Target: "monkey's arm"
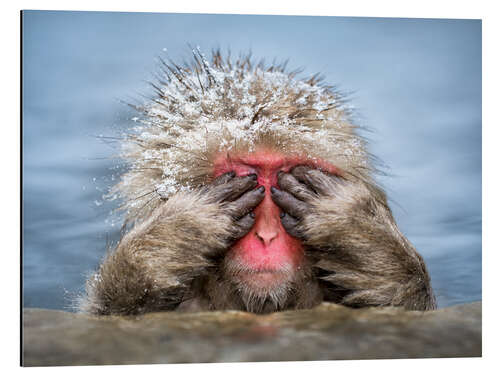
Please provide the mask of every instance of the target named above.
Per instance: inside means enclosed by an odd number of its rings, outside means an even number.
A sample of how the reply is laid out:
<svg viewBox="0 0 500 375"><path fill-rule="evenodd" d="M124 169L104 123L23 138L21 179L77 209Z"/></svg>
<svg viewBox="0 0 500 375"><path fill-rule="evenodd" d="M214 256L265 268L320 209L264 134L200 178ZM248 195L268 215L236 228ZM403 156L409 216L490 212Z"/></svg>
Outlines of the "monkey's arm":
<svg viewBox="0 0 500 375"><path fill-rule="evenodd" d="M246 234L253 224L253 217L250 212L262 199L264 195L261 189L249 190L256 186L256 178L252 176L234 178L234 174L229 173L220 177L212 184L199 191L176 194L156 210L148 220L136 226L122 238L116 248L104 261L95 275L87 281L87 295L80 307L82 311L95 314L137 314L151 311L175 309L182 300L185 292L196 277L204 275L214 264L214 259L226 250L230 242Z"/></svg>
<svg viewBox="0 0 500 375"><path fill-rule="evenodd" d="M311 170L304 167L297 167L289 174L280 174L279 183L282 190L274 189L273 198L286 213L282 220L283 225L290 233L303 239L315 263L315 267L321 271L321 278L335 290L340 291L340 303L354 307L387 305L402 306L408 309L419 310L435 309L435 299L431 288L429 276L423 260L411 244L398 229L386 200L385 194L381 190L359 181L349 181L340 177L327 175L317 170Z"/></svg>

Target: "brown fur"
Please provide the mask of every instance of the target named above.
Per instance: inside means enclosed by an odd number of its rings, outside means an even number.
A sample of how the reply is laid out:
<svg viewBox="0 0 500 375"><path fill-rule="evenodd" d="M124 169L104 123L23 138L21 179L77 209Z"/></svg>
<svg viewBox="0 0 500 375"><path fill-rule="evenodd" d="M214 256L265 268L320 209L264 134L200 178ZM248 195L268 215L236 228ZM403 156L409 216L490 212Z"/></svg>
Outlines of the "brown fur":
<svg viewBox="0 0 500 375"><path fill-rule="evenodd" d="M377 188L366 186L361 180L344 184L335 184L330 187L330 194L313 199L313 212L305 218L303 226L307 237L307 244L313 249L319 249L320 253L316 255L319 259L315 266L323 271L322 279L333 286L350 291L337 302L354 307L389 305L402 306L408 309L419 310L435 309L436 305L427 270L422 258L398 229L386 201L385 194Z"/></svg>
<svg viewBox="0 0 500 375"><path fill-rule="evenodd" d="M226 240L231 232L230 218L219 204L210 202L208 198L197 193L185 194L179 193L162 206L157 209L148 220L138 225L125 235L115 249L102 264L97 274L87 281L87 298L82 301L81 310L98 314L130 314L175 308L181 301L183 295L195 277L207 274L214 265L209 258L214 257L227 248Z"/></svg>
<svg viewBox="0 0 500 375"><path fill-rule="evenodd" d="M371 175L374 170L364 142L356 133L340 95L331 88L319 85L316 79L296 80L293 73L285 73L284 66L252 65L249 58L224 61L218 51L213 54L210 67L200 52L195 52L193 65L181 67L174 64L164 64L164 77L154 86L159 96L152 102L136 108L143 114L140 128L125 137L121 156L130 163L130 168L110 193L123 199L127 222L134 226L106 258L95 275L87 281L87 292L80 304L82 311L97 314L135 314L153 311L178 309L182 311L221 309L235 309L263 312L294 308L309 308L325 300L352 306L399 305L411 309L433 309L435 304L428 274L422 259L396 226L384 194L373 182ZM285 153L326 160L339 168L351 180L350 184L314 201L314 209L302 224L308 235L306 258L301 271L290 275L289 282L274 296L257 295L234 282L231 276L238 268L225 256L234 223L222 204L213 200L209 189L199 190L211 181L214 155L219 152L252 152L256 146L266 146Z"/></svg>

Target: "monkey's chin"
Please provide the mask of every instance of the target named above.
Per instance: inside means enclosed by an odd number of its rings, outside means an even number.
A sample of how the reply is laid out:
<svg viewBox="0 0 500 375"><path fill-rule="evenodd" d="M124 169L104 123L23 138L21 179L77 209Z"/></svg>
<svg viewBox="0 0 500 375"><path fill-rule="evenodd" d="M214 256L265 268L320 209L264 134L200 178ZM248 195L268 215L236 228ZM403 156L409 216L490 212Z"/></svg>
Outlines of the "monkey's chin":
<svg viewBox="0 0 500 375"><path fill-rule="evenodd" d="M286 272L280 271L264 270L255 272L241 273L238 275L239 283L242 284L251 290L254 294L263 296L271 294L277 290L288 289L288 286L291 282L291 276Z"/></svg>
<svg viewBox="0 0 500 375"><path fill-rule="evenodd" d="M283 310L286 306L288 302L292 285L290 276L286 272L272 271L261 271L257 272L240 273L236 279L240 295L247 311L257 313L268 313Z"/></svg>
<svg viewBox="0 0 500 375"><path fill-rule="evenodd" d="M245 258L241 256L241 252L233 251L224 259L224 272L228 280L231 280L244 300L248 311L259 311L258 307L266 300L270 300L277 310L285 303L293 287L295 279L297 275L297 270L291 259L280 259L280 262L271 262L264 258L259 262L248 262Z"/></svg>

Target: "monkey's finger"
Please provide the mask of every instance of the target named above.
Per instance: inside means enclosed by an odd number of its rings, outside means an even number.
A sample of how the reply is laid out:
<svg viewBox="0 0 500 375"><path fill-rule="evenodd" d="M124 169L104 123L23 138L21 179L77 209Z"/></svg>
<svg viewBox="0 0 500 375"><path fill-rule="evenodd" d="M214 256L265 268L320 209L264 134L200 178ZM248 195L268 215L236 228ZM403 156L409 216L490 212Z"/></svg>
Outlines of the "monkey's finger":
<svg viewBox="0 0 500 375"><path fill-rule="evenodd" d="M213 192L214 199L217 201L233 201L239 197L244 193L249 190L254 188L257 184L257 174L251 174L251 175L239 177L235 177L223 184L214 187Z"/></svg>
<svg viewBox="0 0 500 375"><path fill-rule="evenodd" d="M265 195L265 189L263 185L258 188L245 193L238 199L228 204L227 207L230 213L234 217L243 217L255 208L264 199Z"/></svg>
<svg viewBox="0 0 500 375"><path fill-rule="evenodd" d="M288 233L293 236L301 239L303 238L303 234L299 228L299 220L291 216L286 213L282 212L280 216L281 218L281 222L283 226L287 232Z"/></svg>
<svg viewBox="0 0 500 375"><path fill-rule="evenodd" d="M219 176L212 181L211 185L214 186L218 186L226 183L230 181L236 175L234 171L230 171Z"/></svg>
<svg viewBox="0 0 500 375"><path fill-rule="evenodd" d="M230 186L231 191L225 198L226 201L233 201L240 197L243 194L249 190L257 186L257 174L251 174L246 176L236 177L226 184L226 185Z"/></svg>
<svg viewBox="0 0 500 375"><path fill-rule="evenodd" d="M343 181L341 177L333 175L328 175L318 170L312 169L305 173L304 177L308 185L312 186L317 193L321 195L325 195L330 194L335 190L336 185L340 184Z"/></svg>
<svg viewBox="0 0 500 375"><path fill-rule="evenodd" d="M292 175L288 173L280 172L278 175L278 184L282 190L286 191L292 194L297 198L303 201L309 201L313 196L313 192L305 185L301 183Z"/></svg>
<svg viewBox="0 0 500 375"><path fill-rule="evenodd" d="M291 194L285 191L279 190L274 187L271 187L271 197L276 204L284 211L292 216L296 218L302 218L306 214L309 209L309 205L306 203L297 199Z"/></svg>
<svg viewBox="0 0 500 375"><path fill-rule="evenodd" d="M317 169L310 167L301 165L296 167L291 170L291 174L298 180L308 186L317 193L321 195L326 195L332 192L336 184L340 183L344 180L340 177L335 175L328 174Z"/></svg>
<svg viewBox="0 0 500 375"><path fill-rule="evenodd" d="M255 220L255 215L252 211L235 222L235 225L233 229L233 239L236 240L242 237L248 233L254 224Z"/></svg>
<svg viewBox="0 0 500 375"><path fill-rule="evenodd" d="M200 188L200 192L203 194L210 194L211 198L211 201L215 201L219 200L219 196L222 190L215 187L217 187L225 184L235 177L235 171L231 171L221 175L216 178L210 183Z"/></svg>
<svg viewBox="0 0 500 375"><path fill-rule="evenodd" d="M306 175L308 171L313 170L313 168L305 165L301 165L294 167L290 172L297 180L303 183L307 183L305 176Z"/></svg>

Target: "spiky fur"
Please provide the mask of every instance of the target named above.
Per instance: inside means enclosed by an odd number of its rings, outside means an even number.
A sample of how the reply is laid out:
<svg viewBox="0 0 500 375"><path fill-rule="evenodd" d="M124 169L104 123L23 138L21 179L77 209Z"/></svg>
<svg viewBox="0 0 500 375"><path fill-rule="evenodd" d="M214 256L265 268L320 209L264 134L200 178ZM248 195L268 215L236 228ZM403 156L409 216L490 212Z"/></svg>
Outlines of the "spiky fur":
<svg viewBox="0 0 500 375"><path fill-rule="evenodd" d="M199 51L194 51L192 65L182 66L161 61L161 76L153 86L157 96L143 105L134 106L141 115L134 119L139 125L124 135L120 157L129 163L130 169L122 175L121 180L110 192L110 196L122 200L127 220L133 222L146 218L168 197L180 190L189 190L207 183L212 176L214 155L223 152L251 151L260 146L266 146L288 154L292 153L312 159L319 158L330 161L340 169L366 179L370 176L372 168L371 158L366 151L365 142L355 131L355 127L349 120L349 111L341 95L332 88L321 84L317 76L304 80L295 79L296 72L286 73L284 64L267 66L263 63L253 65L249 55L233 61L228 57L225 61L219 52L213 52L211 64Z"/></svg>
<svg viewBox="0 0 500 375"><path fill-rule="evenodd" d="M194 50L192 64L182 66L161 61L162 75L153 86L157 95L153 100L136 108L141 115L138 126L125 135L121 155L131 166L109 195L122 199L127 221L133 228L103 262L98 272L87 282L87 295L82 299L81 311L99 314L133 314L159 310L225 309L230 308L258 312L311 307L324 299L353 306L378 305L402 305L409 308L426 309L435 307L428 276L422 260L397 228L386 202L385 196L372 180L373 164L364 141L357 133L341 95L332 88L321 85L316 76L306 80L295 79L297 72L287 73L284 65L253 64L248 56L233 61L229 56L225 60L217 50L209 63L199 50ZM326 160L367 189L359 197L374 197L381 214L372 218L354 209L348 221L338 218L338 204L346 204L355 192L341 199L326 198L318 201L313 215L305 222L309 235L308 245L317 249L305 262L301 272L293 274L283 288L269 293L249 290L234 282L231 276L239 267L224 256L232 221L220 205L211 201L209 191L203 195L199 189L212 179L214 156L219 153L250 152L261 146L306 158Z"/></svg>

